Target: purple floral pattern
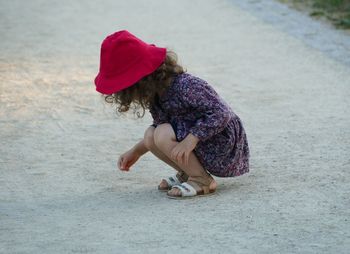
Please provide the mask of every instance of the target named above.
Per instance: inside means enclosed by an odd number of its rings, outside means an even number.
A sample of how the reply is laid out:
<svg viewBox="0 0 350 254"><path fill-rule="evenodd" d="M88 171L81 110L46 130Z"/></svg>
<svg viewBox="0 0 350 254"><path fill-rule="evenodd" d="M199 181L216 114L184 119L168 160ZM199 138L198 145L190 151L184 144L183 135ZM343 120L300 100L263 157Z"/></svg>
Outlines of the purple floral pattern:
<svg viewBox="0 0 350 254"><path fill-rule="evenodd" d="M180 143L190 132L200 139L194 151L199 160L205 169L210 173L219 177L233 177L241 175L249 171L249 149L246 134L239 118L206 81L187 73L183 73L174 78L170 87L151 108L150 111L153 118L153 125L156 126L163 123L170 123L175 131L177 139Z"/></svg>

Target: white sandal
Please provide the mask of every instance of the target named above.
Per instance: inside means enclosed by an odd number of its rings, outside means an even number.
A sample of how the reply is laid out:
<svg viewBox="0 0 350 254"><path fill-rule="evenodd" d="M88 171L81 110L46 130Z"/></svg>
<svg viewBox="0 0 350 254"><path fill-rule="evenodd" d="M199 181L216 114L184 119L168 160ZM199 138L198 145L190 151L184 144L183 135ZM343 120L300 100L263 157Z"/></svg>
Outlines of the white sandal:
<svg viewBox="0 0 350 254"><path fill-rule="evenodd" d="M166 179L165 178L161 180L165 180L167 182L167 186L164 188L160 188L162 187L158 186L158 190L163 192L168 191L174 186L177 185L181 184L184 181L178 176L180 175L176 174L175 175L170 177Z"/></svg>
<svg viewBox="0 0 350 254"><path fill-rule="evenodd" d="M195 184L198 189L196 190L193 186L186 182L173 186L172 189L175 188L179 189L181 191L181 195L180 196L176 195L169 195L169 191L167 195L169 198L176 199L182 199L191 198L197 196L205 196L209 195L214 194L214 193L216 189L210 189L209 186L199 184L196 182L191 181L191 184Z"/></svg>

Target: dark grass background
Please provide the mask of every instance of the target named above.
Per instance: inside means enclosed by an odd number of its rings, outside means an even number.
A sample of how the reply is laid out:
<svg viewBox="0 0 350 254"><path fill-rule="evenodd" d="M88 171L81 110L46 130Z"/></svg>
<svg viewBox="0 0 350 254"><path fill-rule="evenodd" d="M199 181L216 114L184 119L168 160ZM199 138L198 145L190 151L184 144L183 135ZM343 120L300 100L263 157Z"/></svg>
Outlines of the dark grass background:
<svg viewBox="0 0 350 254"><path fill-rule="evenodd" d="M281 2L290 4L294 7L300 10L304 10L308 11L311 16L318 18L324 18L333 23L337 28L346 29L350 29L350 0L280 0Z"/></svg>

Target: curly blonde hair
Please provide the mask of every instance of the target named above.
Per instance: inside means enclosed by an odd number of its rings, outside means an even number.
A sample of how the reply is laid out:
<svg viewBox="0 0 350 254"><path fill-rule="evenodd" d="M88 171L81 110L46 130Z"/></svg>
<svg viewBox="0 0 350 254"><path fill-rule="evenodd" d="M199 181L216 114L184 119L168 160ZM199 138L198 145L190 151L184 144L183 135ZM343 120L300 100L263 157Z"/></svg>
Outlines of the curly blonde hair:
<svg viewBox="0 0 350 254"><path fill-rule="evenodd" d="M163 63L152 73L146 76L133 85L119 92L108 95L104 95L106 102L112 104L116 104L116 111L119 113L123 113L129 111L132 107L134 114L139 118L143 117L146 109L149 109L156 100L170 85L172 79L175 75L180 74L185 72L182 66L179 65L177 61L177 55L172 51L167 51L166 57Z"/></svg>

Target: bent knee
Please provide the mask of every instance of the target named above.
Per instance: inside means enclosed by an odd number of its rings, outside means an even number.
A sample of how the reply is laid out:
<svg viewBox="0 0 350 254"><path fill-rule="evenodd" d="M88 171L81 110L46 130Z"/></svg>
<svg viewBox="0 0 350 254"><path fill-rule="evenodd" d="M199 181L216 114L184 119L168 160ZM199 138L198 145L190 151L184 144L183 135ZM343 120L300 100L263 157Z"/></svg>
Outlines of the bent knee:
<svg viewBox="0 0 350 254"><path fill-rule="evenodd" d="M147 128L144 134L144 144L148 150L152 150L155 145L154 138L155 127L151 126L148 128Z"/></svg>
<svg viewBox="0 0 350 254"><path fill-rule="evenodd" d="M161 147L164 143L166 143L170 140L174 141L176 140L174 131L173 130L171 125L166 123L158 126L157 127L154 131L154 142L157 147Z"/></svg>

